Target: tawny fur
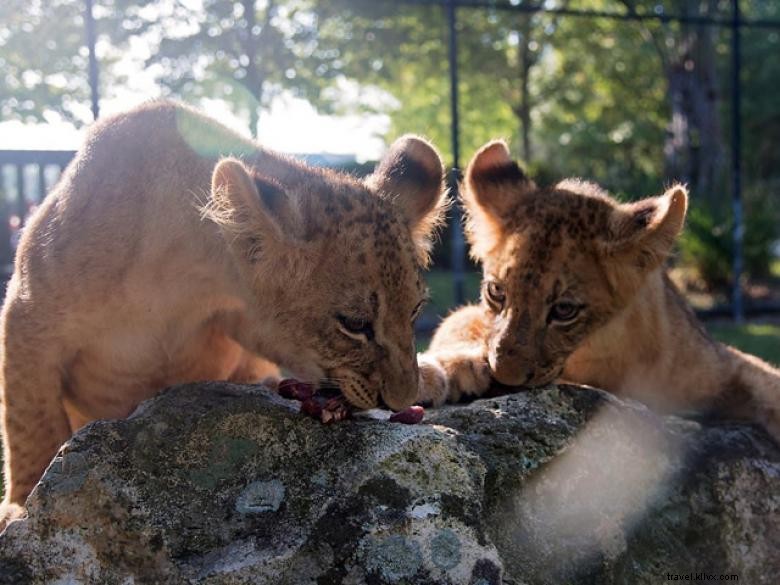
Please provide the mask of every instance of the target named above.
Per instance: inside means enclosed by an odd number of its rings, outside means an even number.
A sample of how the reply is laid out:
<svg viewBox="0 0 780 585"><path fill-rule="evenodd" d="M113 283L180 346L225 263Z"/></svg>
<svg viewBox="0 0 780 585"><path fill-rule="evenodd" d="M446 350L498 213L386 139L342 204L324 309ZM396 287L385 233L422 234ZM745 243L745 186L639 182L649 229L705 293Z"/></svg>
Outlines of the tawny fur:
<svg viewBox="0 0 780 585"><path fill-rule="evenodd" d="M630 204L619 204L595 185L574 180L566 180L549 189L539 189L510 158L505 144L495 141L482 149L467 168L463 196L468 215L468 234L474 256L484 265L483 303L454 311L439 327L427 352L419 356L421 379L419 401L436 403L484 394L493 379L508 385L541 385L558 379L602 388L621 396L637 399L662 412L683 413L701 412L760 422L780 441L780 372L769 364L711 339L666 275L663 265L684 222L688 196L682 186L671 187L664 195ZM554 318L554 307L562 302L580 307L574 319L564 322ZM496 290L506 298L496 301Z"/></svg>
<svg viewBox="0 0 780 585"><path fill-rule="evenodd" d="M396 142L376 173L364 181L327 170L317 169L262 149L188 108L164 102L150 104L96 124L73 162L24 230L2 313L0 367L5 476L5 496L0 523L20 515L25 499L60 446L74 431L92 420L125 417L143 400L172 384L201 380L255 381L277 370L261 356L312 382L325 378L339 383L347 399L359 408L373 407L381 400L397 410L414 403L417 375L411 320L425 291L419 268L425 263L431 232L445 205L440 156L423 140L408 136ZM365 322L370 329L358 333L344 330L344 317ZM241 158L219 161L227 153Z"/></svg>

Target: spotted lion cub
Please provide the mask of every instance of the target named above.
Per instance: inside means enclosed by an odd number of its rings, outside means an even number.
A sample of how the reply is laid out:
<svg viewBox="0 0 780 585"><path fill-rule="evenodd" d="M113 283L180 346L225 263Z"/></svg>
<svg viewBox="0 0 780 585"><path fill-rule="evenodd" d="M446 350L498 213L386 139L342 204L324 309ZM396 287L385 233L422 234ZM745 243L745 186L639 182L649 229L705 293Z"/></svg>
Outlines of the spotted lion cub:
<svg viewBox="0 0 780 585"><path fill-rule="evenodd" d="M621 396L637 399L662 412L717 411L728 416L761 421L775 438L780 440L780 372L765 362L711 340L666 275L663 266L684 223L688 198L684 187L674 186L663 195L622 205L594 184L568 179L550 188L538 188L511 158L504 142L492 142L481 149L470 163L465 176L463 198L468 214L468 235L473 256L483 264L482 304L458 309L439 326L428 352L419 356L421 371L420 400L436 404L486 392L492 378L509 386L539 386L558 379L600 387Z"/></svg>
<svg viewBox="0 0 780 585"><path fill-rule="evenodd" d="M268 372L268 359L308 381L337 380L346 399L357 408L371 408L383 402L393 409L404 409L415 401L418 377L412 325L425 293L420 271L427 259L431 232L440 217L445 200L442 163L436 151L424 140L409 136L396 142L371 176L364 180L307 165L260 148L193 110L171 103L151 103L96 124L78 155L23 232L2 314L0 373L6 493L0 524L21 512L21 506L58 448L77 429L92 420L125 417L141 402L171 384L201 380L255 381Z"/></svg>

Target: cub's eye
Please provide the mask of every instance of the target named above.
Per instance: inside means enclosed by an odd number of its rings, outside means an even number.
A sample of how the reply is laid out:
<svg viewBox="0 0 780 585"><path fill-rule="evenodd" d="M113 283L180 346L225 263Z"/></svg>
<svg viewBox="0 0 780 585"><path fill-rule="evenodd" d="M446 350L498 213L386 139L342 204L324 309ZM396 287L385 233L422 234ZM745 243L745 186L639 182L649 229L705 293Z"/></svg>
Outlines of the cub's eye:
<svg viewBox="0 0 780 585"><path fill-rule="evenodd" d="M341 332L354 339L373 339L374 335L373 327L371 322L365 319L357 317L351 317L343 315L338 315L337 319Z"/></svg>
<svg viewBox="0 0 780 585"><path fill-rule="evenodd" d="M568 322L574 320L581 310L581 306L578 305L571 302L560 302L553 305L550 310L549 317L549 321Z"/></svg>
<svg viewBox="0 0 780 585"><path fill-rule="evenodd" d="M421 313L426 301L422 299L417 305L413 311L411 315L411 321L413 322L419 317L420 313Z"/></svg>
<svg viewBox="0 0 780 585"><path fill-rule="evenodd" d="M494 281L489 281L486 285L485 289L488 300L497 306L501 307L506 299L506 293L502 285Z"/></svg>

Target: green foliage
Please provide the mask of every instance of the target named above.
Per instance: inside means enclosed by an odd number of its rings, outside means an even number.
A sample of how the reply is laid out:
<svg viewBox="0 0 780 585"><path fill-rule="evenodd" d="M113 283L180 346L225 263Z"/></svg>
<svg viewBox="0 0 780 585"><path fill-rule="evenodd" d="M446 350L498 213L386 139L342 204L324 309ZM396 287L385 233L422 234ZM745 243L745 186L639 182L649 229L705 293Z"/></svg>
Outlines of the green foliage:
<svg viewBox="0 0 780 585"><path fill-rule="evenodd" d="M730 31L723 27L705 39L702 27L652 21L632 22L462 7L458 12L461 167L486 140L503 136L543 185L569 175L595 180L623 199L659 194L666 183L679 178L670 162L671 72L680 67L711 72L719 117L715 125L717 172L710 176L714 188L697 190L691 179L695 199L709 199L706 210L691 212L689 235L683 244L685 259L700 266L713 285L727 282L731 253L727 176L730 140ZM390 118L387 142L408 131L428 136L452 161L447 19L443 7L365 0L201 0L197 2L169 0L99 0L95 6L103 97L110 97L123 88L132 72L117 65L134 45L147 52L137 64L153 74L164 94L195 101L210 98L223 99L255 129L260 112L281 92L298 94L326 113L383 112ZM90 120L82 0L5 0L0 8L0 119L46 120L54 113L79 122ZM776 100L780 59L770 59L780 50L780 31L771 28L747 29L743 29L742 109L744 186L748 195L747 266L757 274L765 272L770 210L780 206L780 100ZM722 0L522 0L527 5L627 12L730 16L731 2ZM745 18L779 18L780 0L743 0ZM692 155L702 145L702 136L692 132Z"/></svg>
<svg viewBox="0 0 780 585"><path fill-rule="evenodd" d="M430 299L425 311L435 315L444 316L455 306L454 297L453 275L451 271L441 270L430 270L426 275L426 280L429 290ZM464 276L464 293L466 302L472 303L479 301L482 272L474 271L467 271Z"/></svg>
<svg viewBox="0 0 780 585"><path fill-rule="evenodd" d="M420 6L361 0L330 0L321 4L320 47L338 52L341 74L387 93L395 99L362 104L366 108L379 110L390 114L391 126L388 139L409 131L425 134L435 142L448 160L452 160L450 123L451 119L448 52L449 32L444 10L438 6ZM510 140L518 153L520 142L518 132L521 127L518 112L522 104L521 85L516 82L525 72L520 49L528 46L525 62L531 69L529 78L533 77L550 39L556 35L557 18L542 13L524 14L480 8L460 8L457 19L460 111L461 117L461 156L464 160L489 139L501 136ZM531 104L545 99L531 82L527 98Z"/></svg>
<svg viewBox="0 0 780 585"><path fill-rule="evenodd" d="M763 181L777 180L780 175L780 104L776 93L777 81L780 77L780 59L765 56L780 54L780 30L771 30L760 29L743 31L744 50L742 78L743 98L742 115L745 171L750 180ZM761 3L766 8L774 4L775 10L772 18L780 18L780 1Z"/></svg>
<svg viewBox="0 0 780 585"><path fill-rule="evenodd" d="M606 20L589 20L586 27L579 19L561 20L560 41L556 44L547 78L543 81L545 94L551 96L538 130L542 159L549 162L554 173L560 176L582 176L600 183L615 193L633 199L661 192L664 160L663 152L665 131L669 110L665 97L666 83L660 61L651 44L643 40L640 27L634 23ZM592 3L594 8L605 8L604 3Z"/></svg>
<svg viewBox="0 0 780 585"><path fill-rule="evenodd" d="M698 207L692 207L688 213L686 228L679 240L680 253L682 262L687 265L694 266L701 277L710 289L723 288L729 284L732 256L732 244L729 240L731 233L725 228L729 227L716 219L714 214Z"/></svg>
<svg viewBox="0 0 780 585"><path fill-rule="evenodd" d="M268 107L272 99L284 88L304 97L320 85L326 73L319 70L319 60L315 51L317 44L317 30L316 3L310 0L245 0L229 2L222 0L203 0L199 3L174 3L168 12L159 11L148 16L141 24L147 39L160 39L144 65L155 68L159 72L157 79L168 94L196 100L204 98L222 99L233 104L236 111L244 113L251 131L256 135L259 111ZM177 35L168 34L172 30L179 30Z"/></svg>
<svg viewBox="0 0 780 585"><path fill-rule="evenodd" d="M311 100L326 110L328 101L318 99L323 88L330 86L340 74L338 53L318 47L318 3L313 0L261 0L181 2L170 0L102 0L95 3L97 50L100 63L100 93L103 98L112 97L128 83L128 69L144 69L154 77L164 95L196 101L204 98L223 99L245 118L254 132L260 112L283 90ZM1 119L15 118L30 121L44 121L56 114L79 124L90 120L83 0L28 1L4 0L0 5L0 99ZM141 48L134 61L126 59L130 47Z"/></svg>
<svg viewBox="0 0 780 585"><path fill-rule="evenodd" d="M447 159L452 160L449 148L449 89L447 72L446 31L441 9L434 7L398 5L387 2L331 0L321 3L322 10L320 22L320 53L338 54L338 61L328 68L338 65L339 74L351 79L357 79L363 88L373 88L374 96L359 101L358 109L388 113L392 122L387 137L389 142L404 133L409 132L425 135L440 148ZM333 107L338 111L347 111L355 107L348 104L334 104L334 94L324 91L316 101L320 106Z"/></svg>
<svg viewBox="0 0 780 585"><path fill-rule="evenodd" d="M53 111L69 119L77 119L80 106L83 110L89 99L86 53L82 50L84 35L82 15L83 3L63 0L44 3L25 0L4 0L0 5L0 103L0 119L16 118L28 121L43 120L45 110Z"/></svg>
<svg viewBox="0 0 780 585"><path fill-rule="evenodd" d="M695 267L700 276L710 290L722 289L733 284L731 271L734 250L733 233L733 220L730 210L718 212L706 205L699 204L692 207L689 211L686 228L679 241L682 263ZM778 212L770 204L770 198L762 194L758 197L754 194L747 202L744 217L745 228L743 242L744 263L746 272L756 279L770 276L772 262L771 245L780 235L778 228Z"/></svg>

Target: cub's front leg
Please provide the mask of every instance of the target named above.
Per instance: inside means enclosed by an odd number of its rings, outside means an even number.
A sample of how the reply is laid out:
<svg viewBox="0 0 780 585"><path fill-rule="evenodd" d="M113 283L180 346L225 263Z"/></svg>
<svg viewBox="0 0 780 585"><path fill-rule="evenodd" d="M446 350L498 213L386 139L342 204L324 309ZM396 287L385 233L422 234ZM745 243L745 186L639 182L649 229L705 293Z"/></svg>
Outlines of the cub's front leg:
<svg viewBox="0 0 780 585"><path fill-rule="evenodd" d="M491 378L487 358L486 340L490 319L483 308L477 305L469 305L461 308L449 315L438 328L427 352L418 355L419 377L418 403L438 406L446 402L456 402L465 396L478 397L490 388Z"/></svg>
<svg viewBox="0 0 780 585"><path fill-rule="evenodd" d="M13 282L0 320L0 417L2 424L5 496L0 508L0 533L7 523L23 515L25 500L62 444L72 432L62 401L62 360L54 328L57 323L43 324L39 315L28 310L26 306L13 297L16 288Z"/></svg>

